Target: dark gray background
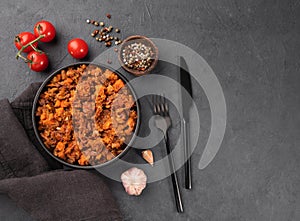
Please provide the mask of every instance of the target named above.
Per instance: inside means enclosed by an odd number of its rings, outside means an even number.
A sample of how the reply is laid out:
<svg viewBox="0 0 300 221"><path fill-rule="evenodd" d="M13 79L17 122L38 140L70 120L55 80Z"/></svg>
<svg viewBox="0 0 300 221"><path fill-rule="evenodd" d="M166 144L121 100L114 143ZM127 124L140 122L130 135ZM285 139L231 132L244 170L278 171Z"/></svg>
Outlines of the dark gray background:
<svg viewBox="0 0 300 221"><path fill-rule="evenodd" d="M1 78L0 98L7 98L11 100L21 93L31 82L42 81L56 68L77 61L67 54L66 44L71 38L80 37L86 40L91 48L88 60L92 60L106 48L96 42L89 35L92 27L85 24L85 18L99 19L104 18L106 13L112 13L112 18L109 23L120 28L124 37L134 34L141 34L151 37L164 38L180 42L190 47L200 54L209 64L216 74L224 91L228 112L228 119L225 137L221 148L213 162L201 172L197 167L209 128L209 119L202 119L202 124L199 145L193 156L193 166L194 188L190 191L183 190L185 214L177 214L175 210L170 179L166 179L149 185L140 197L127 196L121 184L108 181L123 213L125 220L262 220L300 220L299 178L300 112L300 2L291 0L283 1L241 0L217 1L213 0L173 1L48 1L8 1L2 0L0 4L1 12L0 21L1 27L0 36L1 52L0 56ZM39 45L48 53L51 64L46 73L36 73L29 71L25 64L14 59L16 50L13 44L13 36L23 31L31 31L34 24L41 19L45 19L54 23L57 30L57 40L53 43ZM194 92L203 117L209 115L209 107L200 90ZM180 175L181 186L183 180Z"/></svg>

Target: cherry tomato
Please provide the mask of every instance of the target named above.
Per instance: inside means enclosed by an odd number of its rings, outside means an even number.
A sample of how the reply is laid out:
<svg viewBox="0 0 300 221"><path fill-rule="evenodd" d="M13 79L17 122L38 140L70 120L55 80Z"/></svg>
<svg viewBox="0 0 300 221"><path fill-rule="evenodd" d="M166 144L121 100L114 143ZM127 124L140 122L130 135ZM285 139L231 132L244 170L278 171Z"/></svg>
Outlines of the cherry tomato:
<svg viewBox="0 0 300 221"><path fill-rule="evenodd" d="M72 56L77 59L81 59L85 57L87 55L88 51L88 47L87 43L83 40L79 38L75 38L71 40L70 40L68 44L68 51L71 55Z"/></svg>
<svg viewBox="0 0 300 221"><path fill-rule="evenodd" d="M48 58L46 54L45 53L41 53L36 51L31 51L27 56L28 61L29 59L28 66L32 71L40 72L46 69L48 65Z"/></svg>
<svg viewBox="0 0 300 221"><path fill-rule="evenodd" d="M53 40L56 34L56 30L54 26L49 22L44 20L37 22L34 26L34 33L37 38L40 35L44 35L46 36L40 39L41 42L49 42Z"/></svg>
<svg viewBox="0 0 300 221"><path fill-rule="evenodd" d="M15 42L14 42L17 49L19 50L24 46L32 41L36 39L36 36L33 34L29 32L23 32L15 36ZM34 50L31 46L28 46L27 48L22 51L26 53L27 53ZM38 42L34 42L36 43L31 44L36 48L38 44Z"/></svg>

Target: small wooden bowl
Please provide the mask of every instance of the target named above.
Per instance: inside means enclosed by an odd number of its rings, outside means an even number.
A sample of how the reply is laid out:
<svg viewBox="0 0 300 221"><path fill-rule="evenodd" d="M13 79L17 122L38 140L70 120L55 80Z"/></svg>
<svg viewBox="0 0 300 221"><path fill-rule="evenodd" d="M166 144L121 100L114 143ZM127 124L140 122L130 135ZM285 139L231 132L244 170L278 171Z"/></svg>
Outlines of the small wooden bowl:
<svg viewBox="0 0 300 221"><path fill-rule="evenodd" d="M128 72L137 76L144 75L152 71L156 65L158 61L158 49L154 43L148 38L144 36L136 35L132 36L131 36L125 39L121 45L118 55L118 58L121 65L123 69L124 69ZM152 58L152 62L151 64L146 70L142 71L133 69L126 66L123 61L123 57L122 55L124 47L128 45L129 44L135 43L136 42L141 42L147 46L152 48L152 50L154 53L154 57Z"/></svg>

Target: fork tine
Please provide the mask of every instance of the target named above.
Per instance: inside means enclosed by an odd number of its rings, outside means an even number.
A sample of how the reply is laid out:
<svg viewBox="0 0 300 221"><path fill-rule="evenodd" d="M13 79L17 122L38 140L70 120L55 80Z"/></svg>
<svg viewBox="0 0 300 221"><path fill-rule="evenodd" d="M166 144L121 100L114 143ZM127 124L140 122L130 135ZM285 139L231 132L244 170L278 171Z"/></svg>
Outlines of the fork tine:
<svg viewBox="0 0 300 221"><path fill-rule="evenodd" d="M166 113L169 114L169 109L168 102L166 102L165 105Z"/></svg>
<svg viewBox="0 0 300 221"><path fill-rule="evenodd" d="M168 110L168 103L164 94L162 96L162 104L161 104L163 108L163 112L165 116L168 116L169 115Z"/></svg>
<svg viewBox="0 0 300 221"><path fill-rule="evenodd" d="M154 114L157 114L157 109L156 106L157 108L156 99L156 95L151 95L153 107L153 110Z"/></svg>
<svg viewBox="0 0 300 221"><path fill-rule="evenodd" d="M166 114L169 115L169 109L167 100L165 98L165 102L164 102Z"/></svg>
<svg viewBox="0 0 300 221"><path fill-rule="evenodd" d="M159 107L160 110L160 114L163 114L164 113L164 109L162 103L162 95L160 94L158 95L159 103L158 101L159 105L160 109Z"/></svg>
<svg viewBox="0 0 300 221"><path fill-rule="evenodd" d="M165 98L163 93L161 96L161 104L163 112L164 117L165 115L166 112L164 102L165 104Z"/></svg>
<svg viewBox="0 0 300 221"><path fill-rule="evenodd" d="M161 108L160 95L156 95L157 107L157 113L160 114L161 114L162 111Z"/></svg>

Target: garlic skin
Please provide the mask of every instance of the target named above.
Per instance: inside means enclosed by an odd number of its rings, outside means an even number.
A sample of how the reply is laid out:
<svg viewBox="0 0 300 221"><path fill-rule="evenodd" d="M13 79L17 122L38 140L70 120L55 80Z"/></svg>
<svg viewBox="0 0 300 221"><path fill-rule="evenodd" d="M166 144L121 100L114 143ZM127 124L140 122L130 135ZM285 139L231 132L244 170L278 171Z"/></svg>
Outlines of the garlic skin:
<svg viewBox="0 0 300 221"><path fill-rule="evenodd" d="M154 161L153 154L151 150L146 150L142 151L142 156L144 159L145 160L153 167L154 163Z"/></svg>
<svg viewBox="0 0 300 221"><path fill-rule="evenodd" d="M134 195L136 196L140 195L145 187L146 187L147 177L143 170L133 167L122 173L121 177L122 183L124 187L126 192L130 195Z"/></svg>

